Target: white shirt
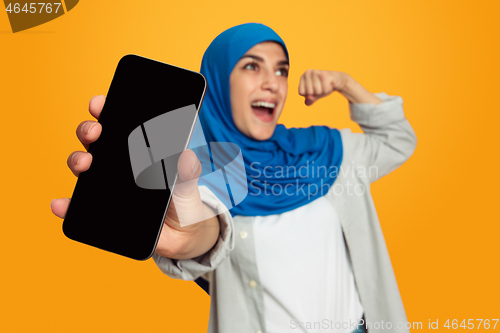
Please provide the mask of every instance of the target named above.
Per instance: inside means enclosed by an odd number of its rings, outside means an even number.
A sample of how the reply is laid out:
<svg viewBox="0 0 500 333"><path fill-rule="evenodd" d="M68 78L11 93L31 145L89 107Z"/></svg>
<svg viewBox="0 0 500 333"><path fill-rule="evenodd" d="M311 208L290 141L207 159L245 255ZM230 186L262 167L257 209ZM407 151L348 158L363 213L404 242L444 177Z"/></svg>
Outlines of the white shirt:
<svg viewBox="0 0 500 333"><path fill-rule="evenodd" d="M256 217L254 225L255 247L258 270L264 293L264 307L266 327L266 333L299 332L349 332L353 330L350 324L353 321L357 323L364 313L355 284L350 262L348 257L341 227L336 211L326 198L322 197L310 203L285 213L274 215Z"/></svg>

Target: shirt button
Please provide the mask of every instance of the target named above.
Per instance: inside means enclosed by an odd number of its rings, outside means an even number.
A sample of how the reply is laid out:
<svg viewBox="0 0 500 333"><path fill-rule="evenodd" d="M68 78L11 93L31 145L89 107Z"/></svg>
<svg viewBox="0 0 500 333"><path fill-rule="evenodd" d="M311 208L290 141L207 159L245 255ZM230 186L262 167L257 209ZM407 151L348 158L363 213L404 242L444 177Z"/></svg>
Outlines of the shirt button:
<svg viewBox="0 0 500 333"><path fill-rule="evenodd" d="M255 280L250 280L249 282L249 286L252 288L254 288L257 284Z"/></svg>
<svg viewBox="0 0 500 333"><path fill-rule="evenodd" d="M239 234L239 235L241 239L245 239L247 236L248 235L246 231L241 231Z"/></svg>

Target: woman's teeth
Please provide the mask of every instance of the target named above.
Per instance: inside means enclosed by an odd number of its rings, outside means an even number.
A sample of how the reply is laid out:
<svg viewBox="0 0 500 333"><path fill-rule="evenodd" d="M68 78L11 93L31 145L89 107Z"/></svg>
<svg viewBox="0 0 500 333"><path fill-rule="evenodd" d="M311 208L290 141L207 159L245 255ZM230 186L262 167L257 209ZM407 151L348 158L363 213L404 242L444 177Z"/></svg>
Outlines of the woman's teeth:
<svg viewBox="0 0 500 333"><path fill-rule="evenodd" d="M257 107L274 108L276 105L273 103L271 103L260 101L250 104L253 106L251 107Z"/></svg>

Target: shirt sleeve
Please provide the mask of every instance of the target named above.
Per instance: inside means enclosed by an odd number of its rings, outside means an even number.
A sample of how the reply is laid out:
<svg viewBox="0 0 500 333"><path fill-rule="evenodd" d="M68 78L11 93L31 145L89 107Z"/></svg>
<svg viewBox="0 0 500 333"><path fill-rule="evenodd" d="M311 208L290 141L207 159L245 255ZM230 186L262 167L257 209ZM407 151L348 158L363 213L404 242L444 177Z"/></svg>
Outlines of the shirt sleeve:
<svg viewBox="0 0 500 333"><path fill-rule="evenodd" d="M406 117L403 108L403 99L399 96L391 96L382 92L373 94L381 99L382 103L377 104L365 103L349 104L350 118L361 127L364 133L355 133L348 129L342 129L341 132L344 148L348 153L345 157L354 159L355 164L366 166L368 180L373 182L396 169L411 157L415 150L417 141L415 132ZM350 163L352 161L344 161Z"/></svg>
<svg viewBox="0 0 500 333"><path fill-rule="evenodd" d="M229 256L235 245L234 224L232 217L225 205L205 186L199 186L201 200L217 212L220 225L220 233L216 243L207 253L191 259L172 259L161 256L155 253L153 256L154 261L163 273L172 278L186 280L194 280L203 275L214 270Z"/></svg>

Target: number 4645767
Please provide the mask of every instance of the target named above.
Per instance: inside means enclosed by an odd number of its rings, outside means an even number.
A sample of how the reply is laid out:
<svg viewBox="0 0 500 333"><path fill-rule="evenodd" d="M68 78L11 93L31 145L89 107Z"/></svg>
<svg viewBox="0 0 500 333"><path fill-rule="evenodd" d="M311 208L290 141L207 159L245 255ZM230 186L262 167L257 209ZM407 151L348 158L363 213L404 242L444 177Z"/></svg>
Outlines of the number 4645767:
<svg viewBox="0 0 500 333"><path fill-rule="evenodd" d="M478 329L482 326L486 329L491 329L489 328L495 329L499 319L491 319L491 323L489 319L469 319L468 318L467 323L465 319L459 325L459 321L457 319L453 319L450 323L450 319L449 318L443 326L449 329L451 328L454 329L460 328L467 329L474 329L474 328Z"/></svg>
<svg viewBox="0 0 500 333"><path fill-rule="evenodd" d="M22 13L20 12L28 13L32 13L32 14L45 12L50 14L51 12L57 13L62 3L29 3L29 8L26 2L23 7L18 3L9 3L6 9L7 12L12 13Z"/></svg>

